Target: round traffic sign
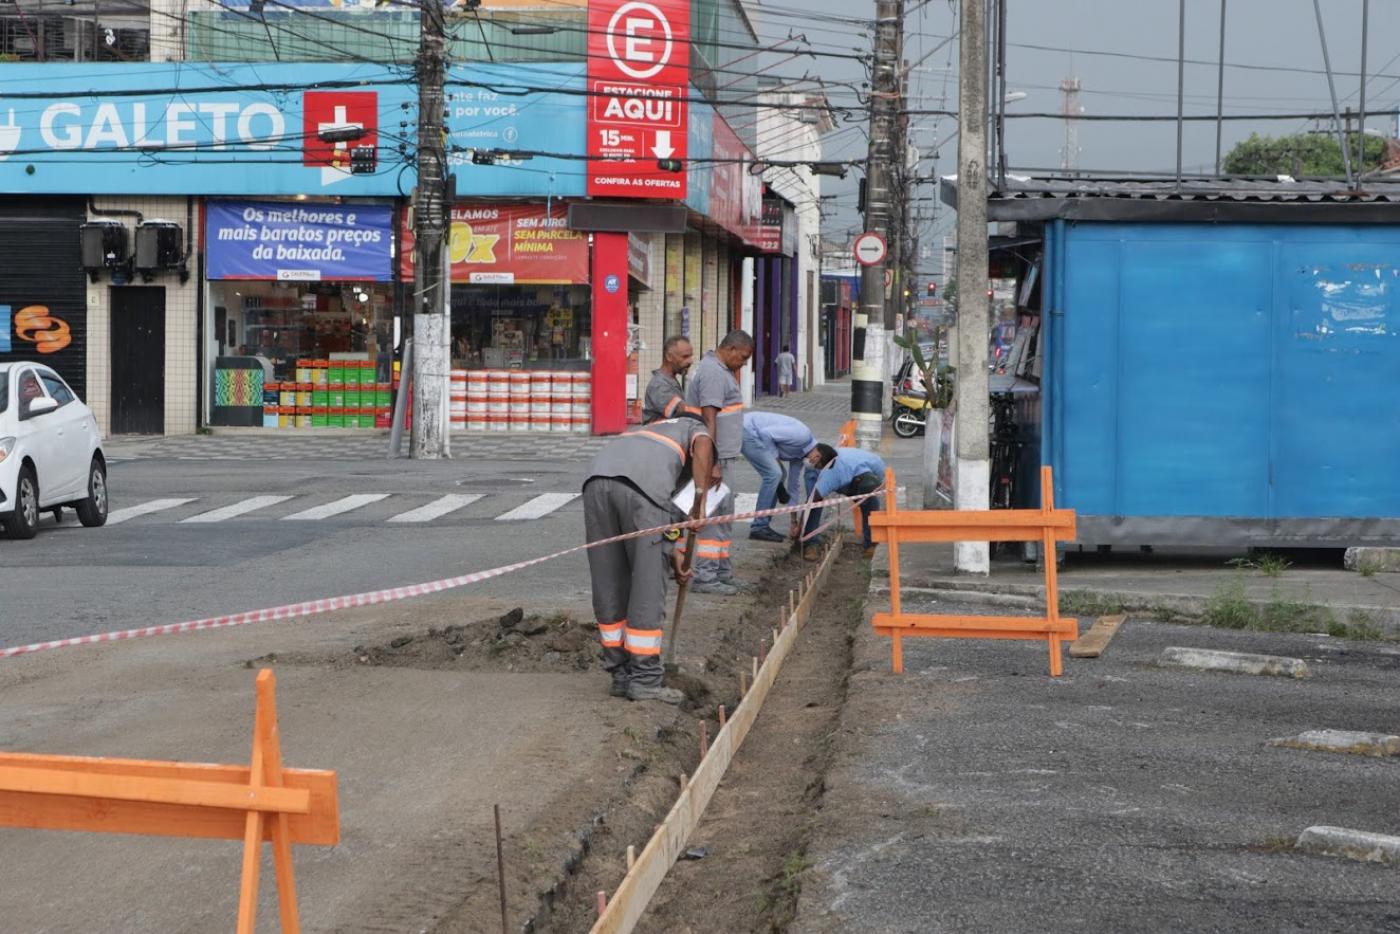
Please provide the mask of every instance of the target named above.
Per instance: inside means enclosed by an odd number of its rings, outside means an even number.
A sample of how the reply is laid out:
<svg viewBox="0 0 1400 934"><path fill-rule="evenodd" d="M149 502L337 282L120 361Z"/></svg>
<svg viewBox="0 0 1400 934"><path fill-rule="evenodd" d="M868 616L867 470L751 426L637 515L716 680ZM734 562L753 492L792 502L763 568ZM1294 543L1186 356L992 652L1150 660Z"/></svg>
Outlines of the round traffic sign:
<svg viewBox="0 0 1400 934"><path fill-rule="evenodd" d="M857 262L865 266L872 266L881 263L885 258L887 251L887 243L883 236L875 232L865 232L855 239L854 246L854 256Z"/></svg>

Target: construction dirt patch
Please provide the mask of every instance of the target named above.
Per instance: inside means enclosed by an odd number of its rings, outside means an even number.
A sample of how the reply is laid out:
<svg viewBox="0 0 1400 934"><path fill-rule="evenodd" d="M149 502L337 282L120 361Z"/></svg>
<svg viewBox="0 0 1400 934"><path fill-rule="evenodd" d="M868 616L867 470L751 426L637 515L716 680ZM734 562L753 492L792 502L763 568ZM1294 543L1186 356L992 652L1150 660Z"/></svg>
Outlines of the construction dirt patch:
<svg viewBox="0 0 1400 934"><path fill-rule="evenodd" d="M844 700L854 627L860 624L868 580L868 564L861 560L858 546L850 545L834 565L814 609L763 708L690 841L690 856L673 866L637 929L648 932L783 931L795 911L811 817L820 806L831 735ZM708 687L709 698L646 749L647 761L632 783L626 801L593 830L587 851L554 895L552 910L535 929L556 934L587 931L596 918L596 891L614 892L626 872L626 849L631 844L639 853L678 797L681 773L691 774L699 759L698 717L704 717L713 736L715 705L737 703L737 642L753 635L755 614L769 627L787 593L775 579L772 615L755 606L743 624L723 634L716 651L694 680ZM794 561L799 576L811 567ZM775 566L776 577L787 569L785 561Z"/></svg>

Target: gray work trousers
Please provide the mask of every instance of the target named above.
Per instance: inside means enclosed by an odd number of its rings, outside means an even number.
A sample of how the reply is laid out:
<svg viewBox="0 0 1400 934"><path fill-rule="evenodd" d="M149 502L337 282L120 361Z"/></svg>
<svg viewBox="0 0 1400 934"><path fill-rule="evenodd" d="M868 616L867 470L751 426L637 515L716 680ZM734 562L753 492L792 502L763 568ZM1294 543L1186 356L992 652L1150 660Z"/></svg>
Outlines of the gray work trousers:
<svg viewBox="0 0 1400 934"><path fill-rule="evenodd" d="M594 613L598 624L604 666L619 685L635 682L644 686L660 686L664 669L661 658L665 597L671 546L659 533L588 549ZM670 511L654 504L626 481L608 477L592 477L582 488L586 537L590 543L631 532L663 526L672 521Z"/></svg>
<svg viewBox="0 0 1400 934"><path fill-rule="evenodd" d="M733 522L724 522L702 527L697 531L696 546L697 550L693 561L694 581L698 583L714 581L727 581L733 578L730 556L733 534ZM724 481L730 491L714 511L715 515L732 515L735 511L735 498L733 486L739 457L720 460L723 471Z"/></svg>

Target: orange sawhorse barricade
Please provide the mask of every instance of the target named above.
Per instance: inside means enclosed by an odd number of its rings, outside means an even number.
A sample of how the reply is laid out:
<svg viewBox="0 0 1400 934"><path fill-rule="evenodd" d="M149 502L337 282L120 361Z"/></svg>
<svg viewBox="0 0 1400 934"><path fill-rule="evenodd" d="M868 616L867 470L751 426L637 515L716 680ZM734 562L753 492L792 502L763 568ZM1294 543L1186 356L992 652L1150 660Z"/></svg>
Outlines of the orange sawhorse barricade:
<svg viewBox="0 0 1400 934"><path fill-rule="evenodd" d="M251 764L247 766L177 762L0 753L0 826L198 838L243 839L244 846L237 932L251 934L255 928L262 841L272 842L282 932L299 932L291 844L333 845L339 842L339 812L335 771L283 769L275 704L275 677L265 669L257 677L257 700Z"/></svg>
<svg viewBox="0 0 1400 934"><path fill-rule="evenodd" d="M1056 566L1056 542L1073 540L1077 521L1073 510L1054 509L1051 467L1041 469L1041 508L1037 510L1001 510L969 511L947 510L900 511L894 496L886 496L884 510L871 514L873 540L887 543L889 551L891 610L873 615L872 624L878 634L891 636L893 672L903 672L902 636L956 638L1043 640L1047 641L1051 676L1062 675L1061 642L1077 639L1077 619L1059 617ZM1042 545L1047 608L1045 617L907 614L901 608L899 547L903 542L1036 541ZM893 470L886 470L886 490L896 489Z"/></svg>

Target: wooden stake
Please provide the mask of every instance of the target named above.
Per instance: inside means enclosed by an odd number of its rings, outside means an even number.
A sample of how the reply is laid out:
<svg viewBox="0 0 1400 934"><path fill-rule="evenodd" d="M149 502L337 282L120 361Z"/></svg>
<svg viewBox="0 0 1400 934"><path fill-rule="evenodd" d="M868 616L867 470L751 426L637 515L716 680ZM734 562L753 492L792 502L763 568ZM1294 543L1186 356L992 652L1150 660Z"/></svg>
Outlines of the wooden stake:
<svg viewBox="0 0 1400 934"><path fill-rule="evenodd" d="M707 721L701 720L699 724L699 736L700 756L702 760L708 752L709 745L708 728Z"/></svg>
<svg viewBox="0 0 1400 934"><path fill-rule="evenodd" d="M745 671L741 670L738 675L739 679L740 695L740 702L748 694L747 674Z"/></svg>
<svg viewBox="0 0 1400 934"><path fill-rule="evenodd" d="M509 934L508 911L503 851L500 805L494 805L495 837L497 860L502 934Z"/></svg>
<svg viewBox="0 0 1400 934"><path fill-rule="evenodd" d="M758 678L759 660L756 656L752 658L752 676L755 682Z"/></svg>
<svg viewBox="0 0 1400 934"><path fill-rule="evenodd" d="M779 637L779 630L775 628L772 632L773 645L776 646L776 643Z"/></svg>
<svg viewBox="0 0 1400 934"><path fill-rule="evenodd" d="M596 909L599 917L603 916L606 911L607 903L607 896L605 891L600 890L596 892Z"/></svg>
<svg viewBox="0 0 1400 934"><path fill-rule="evenodd" d="M635 864L636 858L635 845L628 845L626 849L626 861L627 869L630 871Z"/></svg>
<svg viewBox="0 0 1400 934"><path fill-rule="evenodd" d="M782 609L780 607L778 611L779 625L779 629L784 629L788 623L788 618Z"/></svg>
<svg viewBox="0 0 1400 934"><path fill-rule="evenodd" d="M726 706L722 704L718 706L718 714L719 724L722 730L727 721Z"/></svg>

